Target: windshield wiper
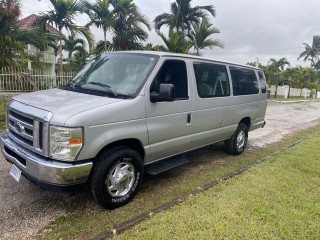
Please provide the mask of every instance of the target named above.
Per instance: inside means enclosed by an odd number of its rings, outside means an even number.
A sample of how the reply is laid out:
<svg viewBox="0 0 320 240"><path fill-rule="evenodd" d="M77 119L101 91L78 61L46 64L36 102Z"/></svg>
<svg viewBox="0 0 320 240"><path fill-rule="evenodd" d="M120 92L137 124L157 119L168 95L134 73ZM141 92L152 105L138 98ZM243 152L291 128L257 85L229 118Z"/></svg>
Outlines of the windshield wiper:
<svg viewBox="0 0 320 240"><path fill-rule="evenodd" d="M114 92L111 90L111 86L108 85L103 83L97 82L87 82L87 84L89 84L99 86L104 88L107 92L108 93L112 94L114 97L118 97L118 94Z"/></svg>

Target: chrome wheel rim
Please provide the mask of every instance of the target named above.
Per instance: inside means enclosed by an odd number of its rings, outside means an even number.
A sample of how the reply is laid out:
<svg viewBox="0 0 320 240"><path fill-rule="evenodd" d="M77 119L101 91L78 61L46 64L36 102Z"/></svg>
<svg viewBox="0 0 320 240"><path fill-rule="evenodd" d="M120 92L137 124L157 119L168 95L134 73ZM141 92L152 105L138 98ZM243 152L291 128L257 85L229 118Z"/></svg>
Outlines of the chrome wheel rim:
<svg viewBox="0 0 320 240"><path fill-rule="evenodd" d="M245 131L241 130L243 131L240 131L237 137L237 149L240 150L245 147L246 141L246 135Z"/></svg>
<svg viewBox="0 0 320 240"><path fill-rule="evenodd" d="M113 197L120 197L126 195L131 189L134 183L135 179L135 169L134 165L128 162L122 162L114 166L107 177L105 182L108 193Z"/></svg>

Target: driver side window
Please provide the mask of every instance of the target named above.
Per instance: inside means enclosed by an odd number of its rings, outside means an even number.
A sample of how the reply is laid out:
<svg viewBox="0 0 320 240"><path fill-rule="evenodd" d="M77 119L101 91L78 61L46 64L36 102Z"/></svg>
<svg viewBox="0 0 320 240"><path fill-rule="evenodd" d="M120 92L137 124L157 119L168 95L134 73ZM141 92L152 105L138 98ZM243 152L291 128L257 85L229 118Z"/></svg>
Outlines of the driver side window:
<svg viewBox="0 0 320 240"><path fill-rule="evenodd" d="M158 93L160 84L166 83L175 85L174 86L175 92L175 100L183 100L188 99L188 85L187 74L186 65L184 61L174 60L168 60L163 63L163 64L157 75L154 80L151 86L150 92L154 92Z"/></svg>

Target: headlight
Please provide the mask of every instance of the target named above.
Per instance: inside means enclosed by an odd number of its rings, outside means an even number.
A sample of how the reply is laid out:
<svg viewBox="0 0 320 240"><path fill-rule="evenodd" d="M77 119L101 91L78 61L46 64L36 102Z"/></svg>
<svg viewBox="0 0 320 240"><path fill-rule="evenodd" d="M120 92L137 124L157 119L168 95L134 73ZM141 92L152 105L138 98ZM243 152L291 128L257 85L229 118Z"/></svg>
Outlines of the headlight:
<svg viewBox="0 0 320 240"><path fill-rule="evenodd" d="M50 156L55 159L69 161L73 161L76 157L80 151L83 145L83 132L82 128L68 128L64 127L50 126Z"/></svg>

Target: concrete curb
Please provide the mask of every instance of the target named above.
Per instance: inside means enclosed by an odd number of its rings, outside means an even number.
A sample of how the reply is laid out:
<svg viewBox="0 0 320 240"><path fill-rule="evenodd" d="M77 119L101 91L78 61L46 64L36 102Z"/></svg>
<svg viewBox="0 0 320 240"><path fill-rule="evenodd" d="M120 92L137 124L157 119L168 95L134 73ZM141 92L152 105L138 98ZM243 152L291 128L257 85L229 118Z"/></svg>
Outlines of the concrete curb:
<svg viewBox="0 0 320 240"><path fill-rule="evenodd" d="M267 101L270 101L278 103L293 103L308 102L319 102L320 100L320 99L313 99L311 100L299 100L287 101L283 101L269 100Z"/></svg>

